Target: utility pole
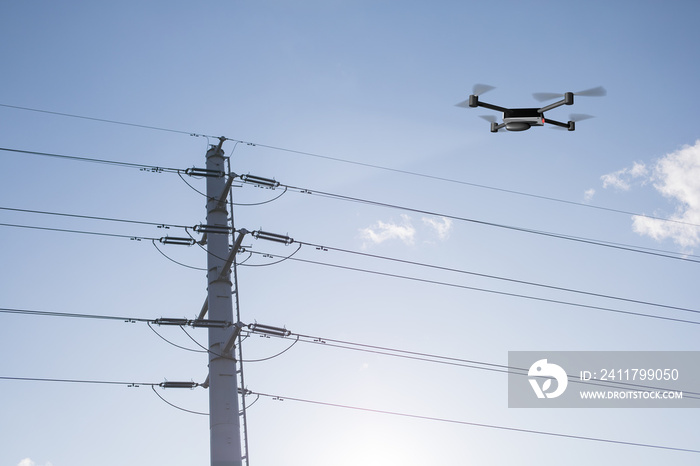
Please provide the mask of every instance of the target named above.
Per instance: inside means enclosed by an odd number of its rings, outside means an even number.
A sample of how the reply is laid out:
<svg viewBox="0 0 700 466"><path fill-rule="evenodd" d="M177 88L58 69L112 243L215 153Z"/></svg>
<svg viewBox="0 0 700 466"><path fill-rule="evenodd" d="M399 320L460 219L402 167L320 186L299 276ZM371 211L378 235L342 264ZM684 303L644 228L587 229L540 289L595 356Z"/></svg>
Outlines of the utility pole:
<svg viewBox="0 0 700 466"><path fill-rule="evenodd" d="M226 328L209 328L209 371L208 384L209 388L210 450L211 466L242 466L241 433L239 418L239 409L236 364L230 344L238 327L234 326ZM231 263L230 258L234 256L245 232L241 232L234 248L230 251L229 238L231 229L228 224L228 214L226 198L226 191L231 188L226 179L225 160L222 146L225 139L221 138L220 143L206 153L206 168L209 173L219 172L223 176L207 176L207 213L206 222L208 285L207 302L209 319L234 323L232 294L238 290L233 290L230 269Z"/></svg>

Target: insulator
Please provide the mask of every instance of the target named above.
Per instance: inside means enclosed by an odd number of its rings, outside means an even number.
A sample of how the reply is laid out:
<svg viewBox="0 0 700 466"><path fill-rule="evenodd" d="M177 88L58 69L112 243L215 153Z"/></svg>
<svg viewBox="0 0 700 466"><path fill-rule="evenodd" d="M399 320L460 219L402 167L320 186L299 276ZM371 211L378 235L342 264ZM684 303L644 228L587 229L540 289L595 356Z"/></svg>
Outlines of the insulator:
<svg viewBox="0 0 700 466"><path fill-rule="evenodd" d="M230 322L218 320L201 319L197 319L189 322L192 326L196 328L200 327L207 328L226 328L231 326Z"/></svg>
<svg viewBox="0 0 700 466"><path fill-rule="evenodd" d="M199 385L198 384L194 382L190 381L191 382L171 382L167 381L159 384L160 387L165 388L187 388L192 389Z"/></svg>
<svg viewBox="0 0 700 466"><path fill-rule="evenodd" d="M202 233L213 234L226 234L230 233L231 229L230 227L221 225L204 225L200 224L193 227L194 231Z"/></svg>
<svg viewBox="0 0 700 466"><path fill-rule="evenodd" d="M252 234L256 239L260 239L272 241L282 243L286 245L293 244L294 240L288 236L272 233L262 231L258 230L253 232Z"/></svg>
<svg viewBox="0 0 700 466"><path fill-rule="evenodd" d="M197 168L189 168L185 170L185 174L191 176L214 177L224 177L224 172L218 170L214 170Z"/></svg>
<svg viewBox="0 0 700 466"><path fill-rule="evenodd" d="M163 244L188 245L187 246L193 245L197 242L193 238L177 237L171 237L167 236L159 239L159 241Z"/></svg>
<svg viewBox="0 0 700 466"><path fill-rule="evenodd" d="M277 336L288 336L292 334L288 329L271 326L265 325L254 323L256 324L250 324L249 327L253 332L269 334Z"/></svg>
<svg viewBox="0 0 700 466"><path fill-rule="evenodd" d="M160 325L173 325L184 326L189 324L189 323L188 319L180 318L159 318L154 321L155 324Z"/></svg>
<svg viewBox="0 0 700 466"><path fill-rule="evenodd" d="M249 183L255 184L266 187L274 189L280 185L280 183L273 179L265 178L252 175L242 175L241 178L244 182Z"/></svg>

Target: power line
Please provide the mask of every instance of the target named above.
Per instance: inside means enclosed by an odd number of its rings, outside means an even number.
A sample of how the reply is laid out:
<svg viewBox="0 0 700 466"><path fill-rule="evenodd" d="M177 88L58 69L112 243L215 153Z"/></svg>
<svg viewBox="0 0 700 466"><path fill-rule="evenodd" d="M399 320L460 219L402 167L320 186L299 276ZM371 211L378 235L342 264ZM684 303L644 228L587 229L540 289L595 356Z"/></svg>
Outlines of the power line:
<svg viewBox="0 0 700 466"><path fill-rule="evenodd" d="M249 391L247 395L270 398L277 401L294 401L302 403L333 407L372 413L439 422L508 431L573 439L608 443L631 446L668 450L691 453L700 453L700 450L637 442L601 438L547 431L528 429L444 418L406 413L318 401L300 398L275 395L265 393ZM0 376L0 380L17 381L48 382L60 383L118 385L130 387L149 386L153 388L157 386L165 388L194 388L202 385L194 382L163 382L159 383L147 382L134 382L76 379L24 377ZM158 395L161 399L170 405L179 409L196 414L205 414L183 409L168 402Z"/></svg>
<svg viewBox="0 0 700 466"><path fill-rule="evenodd" d="M131 323L142 322L159 325L170 325L200 327L211 328L209 327L226 328L232 326L232 322L227 322L216 320L212 320L177 318L163 318L151 319L130 317L103 315L80 313L69 313L61 312L0 307L0 313L7 314L13 314L41 316L90 319L120 321Z"/></svg>
<svg viewBox="0 0 700 466"><path fill-rule="evenodd" d="M608 299L669 309L700 314L700 310L662 304L646 301L575 289L516 279L442 266L384 256L317 244L297 241L297 243L314 247L318 250L330 250L364 257L368 257L392 262L457 273L497 280L561 291Z"/></svg>
<svg viewBox="0 0 700 466"><path fill-rule="evenodd" d="M396 357L424 362L519 375L527 375L528 369L477 360L453 357L367 344L316 336L307 335L290 331L283 335L278 332L271 333L260 327L238 323L242 328L247 327L251 328L246 335L254 334L284 339L293 339L292 343L285 349L269 357L241 361L245 362L261 362L273 359L280 356L290 350L299 342L368 353ZM155 334L169 344L183 350L194 352L206 352L222 357L227 357L211 351L201 344L185 330L184 325L177 325L201 350L189 348L176 344L165 338L154 329L152 325L170 321L185 321L185 319L151 319L91 314L68 313L10 308L0 308L0 313L71 318L76 318L119 321L130 323L145 322ZM621 385L638 388L651 389L660 389L657 387L630 383L611 381L605 383L597 381L579 381L582 383L617 388ZM700 393L683 390L684 396L693 398ZM575 376L568 375L572 381L577 381ZM193 325L193 321L188 321L187 325Z"/></svg>
<svg viewBox="0 0 700 466"><path fill-rule="evenodd" d="M663 253L657 252L653 249L634 246L611 242L544 231L490 222L449 214L386 203L348 196L318 191L312 191L308 189L286 185L282 185L297 192L353 202L406 211L416 213L446 218L476 224L543 236L605 247L650 255L691 262L700 263L700 260L689 259L687 254L664 251Z"/></svg>
<svg viewBox="0 0 700 466"><path fill-rule="evenodd" d="M48 211L33 210L0 206L0 210L46 215L95 220L135 224L154 226L161 228L191 228L191 226L163 223L125 219L105 217L85 215Z"/></svg>
<svg viewBox="0 0 700 466"><path fill-rule="evenodd" d="M294 343L300 341L304 343L368 353L438 364L510 374L522 376L527 376L529 369L482 361L437 355L423 352L411 351L387 347L301 334L290 331L288 335L269 334L251 329L251 333L283 339L289 339L295 336ZM629 388L653 390L661 390L665 388L640 384L616 381L581 380L577 375L566 374L571 382L618 389L622 388ZM700 392L695 392L683 389L682 391L685 398L700 399Z"/></svg>
<svg viewBox="0 0 700 466"><path fill-rule="evenodd" d="M189 414L194 414L207 416L210 414L208 413L199 412L195 411L186 409L176 405L168 401L156 391L155 386L151 386L152 391L165 403L172 407L184 412L191 413Z"/></svg>
<svg viewBox="0 0 700 466"><path fill-rule="evenodd" d="M573 201L547 196L492 186L412 171L335 157L304 151L259 143L224 137L224 139L240 144L244 144L253 147L260 147L272 150L359 166L417 177L467 186L548 201L614 213L636 216L697 227L700 225L680 220L646 215L624 210ZM68 117L121 125L188 135L197 137L218 138L215 136L192 132L106 119L85 116L5 104L0 103L1 107L9 108ZM39 155L54 155L35 152L0 148L0 150L11 150L19 152L33 153ZM142 168L150 168L151 166L146 165Z"/></svg>
<svg viewBox="0 0 700 466"><path fill-rule="evenodd" d="M435 280L421 278L354 267L328 263L293 257L289 257L253 251L248 252L260 255L265 255L272 258L279 258L286 257L286 260L296 261L309 264L318 265L381 276L401 279L429 284L445 286L454 288L463 289L538 301L582 308L622 314L670 321L691 324L700 325L700 322L651 314L629 311L607 307L577 303L566 301L521 294L501 291L464 285Z"/></svg>
<svg viewBox="0 0 700 466"><path fill-rule="evenodd" d="M261 147L273 150L322 159L397 173L434 180L501 192L571 205L622 214L643 217L650 219L682 224L696 227L700 227L700 224L698 224L667 218L651 216L628 211L567 200L520 191L491 186L444 177L379 165L361 162L303 151L280 147L231 139L233 141L255 147Z"/></svg>
<svg viewBox="0 0 700 466"><path fill-rule="evenodd" d="M204 350L188 348L177 344L172 342L164 337L159 333L152 327L151 322L147 322L148 327L152 330L151 331L164 341L169 344L180 349L191 352L204 353L208 353L209 351L205 349Z"/></svg>
<svg viewBox="0 0 700 466"><path fill-rule="evenodd" d="M216 136L207 135L198 133L148 125L120 121L86 116L75 114L38 109L0 103L0 106L3 107L53 115L99 122L127 126L172 133L183 134L195 137L199 137L216 138Z"/></svg>
<svg viewBox="0 0 700 466"><path fill-rule="evenodd" d="M579 303L574 303L565 301L494 290L451 283L441 281L408 276L321 262L293 257L299 249L290 255L282 256L248 250L252 254L261 254L271 258L281 259L273 264L260 264L256 265L246 264L240 264L246 266L254 266L273 265L288 260L293 260L306 263L325 266L384 276L465 289L528 299L552 303L625 314L692 324L700 324L700 322L650 314L641 313ZM573 292L611 299L615 299L635 303L695 313L700 312L696 310L625 298L557 287L551 285L539 284L523 281L523 283L565 291ZM80 230L74 230L0 223L0 226L23 228L72 233L124 238L139 241L144 239L154 241L161 239L155 238L95 232ZM472 273L455 269L453 271L463 273ZM513 281L504 277L497 277L504 280Z"/></svg>
<svg viewBox="0 0 700 466"><path fill-rule="evenodd" d="M137 388L141 386L150 386L154 393L164 402L170 406L182 411L194 414L205 415L209 413L203 413L185 409L174 404L168 401L156 391L155 387L168 388L188 388L192 389L202 385L194 382L169 382L151 383L111 381L99 380L68 379L50 378L24 377L18 377L0 376L0 380L17 381L46 382L63 383L99 385L123 385L132 388Z"/></svg>
<svg viewBox="0 0 700 466"><path fill-rule="evenodd" d="M622 445L667 450L699 454L700 450L637 442L626 441L578 435L505 426L429 416L405 413L400 412L376 409L320 401L255 392L251 392L251 394L269 398L278 401L283 401L287 400L310 404L339 408L364 412L388 415L416 419L484 428L524 433L579 440L599 442Z"/></svg>
<svg viewBox="0 0 700 466"><path fill-rule="evenodd" d="M163 383L152 383L115 381L95 380L73 379L49 378L25 377L20 377L0 376L0 380L22 381L43 382L71 383L80 384L94 384L117 385L124 385L129 387L150 386L159 386Z"/></svg>
<svg viewBox="0 0 700 466"><path fill-rule="evenodd" d="M384 207L392 208L412 212L437 216L479 224L552 237L602 246L628 251L693 262L700 262L689 258L698 256L686 254L628 245L585 238L541 231L477 220L468 218L384 203L360 198L324 192L286 185L281 185L286 189L282 194L270 200L250 205L258 205L271 202L281 197L289 189L299 192L337 199ZM182 178L181 169L155 167L147 165L87 158L12 149L0 148L2 150L65 158L69 159L120 165L156 171L167 171L177 173ZM700 226L684 222L629 212L619 211L626 214L658 220L680 223L696 226ZM191 188L203 195L205 194L198 191L183 179ZM243 141L235 141L238 143Z"/></svg>
<svg viewBox="0 0 700 466"><path fill-rule="evenodd" d="M167 259L176 264L190 269L201 271L206 271L207 269L203 267L198 267L185 264L181 262L177 261L170 257L166 254L157 246L156 241L152 241L152 243L156 250Z"/></svg>
<svg viewBox="0 0 700 466"><path fill-rule="evenodd" d="M130 317L76 313L70 313L50 311L21 309L0 307L0 313L9 314L31 315L40 316L74 318L105 320L121 321L129 323L142 322L154 322L154 319L149 319Z"/></svg>
<svg viewBox="0 0 700 466"><path fill-rule="evenodd" d="M158 241L160 238L145 237L117 234L96 232L80 230L43 227L27 225L14 224L0 223L0 226L40 230L47 231L92 235L110 237L127 238L131 240L138 241L145 240Z"/></svg>
<svg viewBox="0 0 700 466"><path fill-rule="evenodd" d="M138 168L143 171L158 172L180 173L182 170L174 168L161 167L157 166L134 163L93 158L81 157L34 151L6 148L0 147L0 151L4 151L18 153L29 155L34 155L54 158L70 160L83 162L87 162L125 167L130 168Z"/></svg>

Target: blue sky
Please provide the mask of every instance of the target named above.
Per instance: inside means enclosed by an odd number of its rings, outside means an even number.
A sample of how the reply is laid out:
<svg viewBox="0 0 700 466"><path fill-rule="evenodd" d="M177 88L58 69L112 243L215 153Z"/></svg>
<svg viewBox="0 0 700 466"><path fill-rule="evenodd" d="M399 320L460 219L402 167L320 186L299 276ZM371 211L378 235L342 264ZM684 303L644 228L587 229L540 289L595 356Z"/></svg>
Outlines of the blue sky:
<svg viewBox="0 0 700 466"><path fill-rule="evenodd" d="M255 253L238 269L242 320L286 327L294 333L506 365L508 351L699 350L696 325L579 308L308 263L314 261L448 283L698 321L692 313L600 299L372 258L367 254L698 310L697 263L546 237L455 219L461 218L672 252L694 261L700 253L700 161L697 2L405 2L329 1L129 2L124 3L0 1L0 56L3 66L0 147L172 168L202 167L211 135L231 138L223 145L235 173L267 177L314 193L285 192L271 191L244 184L234 191L234 208L236 227L287 234L298 241L329 246L326 252L304 245L292 259L273 265L258 253L287 257L297 248L248 239L243 244ZM280 356L244 365L247 389L288 398L279 402L263 396L248 411L251 465L483 465L621 462L636 464L697 465L697 454L602 443L396 417L299 402L292 398L524 429L697 449L698 417L692 409L508 409L506 375L301 343ZM160 245L167 258L147 240L131 241L127 237L183 236L179 229L0 210L0 223L126 235L122 238L2 226L0 308L145 318L196 316L207 293L202 249ZM185 465L209 460L208 418L178 410L160 400L148 387L1 380L0 464L12 466L158 464ZM170 346L142 323L0 313L0 376L157 383L167 380L205 380L207 355ZM184 225L204 222L203 181L122 167L4 151L0 176L1 207ZM574 106L555 109L547 117L566 120L569 112L595 115L570 132L538 127L522 133L491 133L481 115L491 111L456 107L478 82L496 86L482 100L505 106L536 106L532 93L576 91L604 85L606 97L577 97ZM245 360L265 359L280 353L292 342L253 336L244 341ZM190 411L207 411L207 391L157 390L170 403ZM157 331L174 344L199 349L180 329L161 327ZM172 132L11 108L15 106L179 131ZM319 196L319 191L411 208L402 210ZM205 345L206 331L190 328L190 335Z"/></svg>

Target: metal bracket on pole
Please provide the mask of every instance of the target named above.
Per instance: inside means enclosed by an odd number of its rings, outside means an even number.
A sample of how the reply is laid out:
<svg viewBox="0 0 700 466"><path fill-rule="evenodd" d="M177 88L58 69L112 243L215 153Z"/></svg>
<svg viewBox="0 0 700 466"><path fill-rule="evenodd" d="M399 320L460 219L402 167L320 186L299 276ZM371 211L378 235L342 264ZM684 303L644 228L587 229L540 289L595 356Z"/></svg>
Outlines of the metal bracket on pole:
<svg viewBox="0 0 700 466"><path fill-rule="evenodd" d="M204 302L199 314L197 318L197 320L203 320L208 310L208 297L206 297Z"/></svg>
<svg viewBox="0 0 700 466"><path fill-rule="evenodd" d="M246 234L250 232L245 229L238 230L238 235L232 247L228 257L225 262L222 268L219 278L220 279L227 275L233 264L236 255Z"/></svg>
<svg viewBox="0 0 700 466"><path fill-rule="evenodd" d="M235 346L236 339L238 338L242 329L245 325L241 322L237 322L234 326L233 332L224 346L222 353L224 356L229 355Z"/></svg>
<svg viewBox="0 0 700 466"><path fill-rule="evenodd" d="M246 229L241 229L237 231L239 234L235 242L218 278L221 279L227 274L233 263L235 256L240 248L245 235L249 233ZM203 320L208 311L208 296L204 302L197 318L197 320Z"/></svg>
<svg viewBox="0 0 700 466"><path fill-rule="evenodd" d="M222 207L225 202L232 185L234 178L233 174L229 174L228 177L227 181L222 193L218 200L218 207Z"/></svg>

